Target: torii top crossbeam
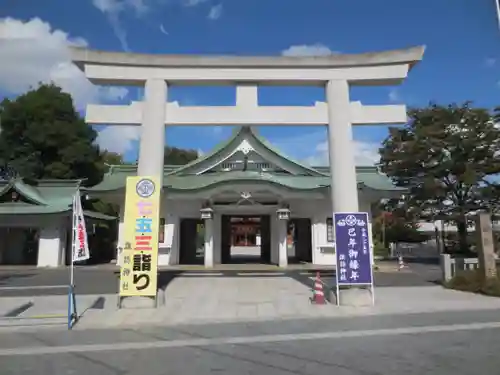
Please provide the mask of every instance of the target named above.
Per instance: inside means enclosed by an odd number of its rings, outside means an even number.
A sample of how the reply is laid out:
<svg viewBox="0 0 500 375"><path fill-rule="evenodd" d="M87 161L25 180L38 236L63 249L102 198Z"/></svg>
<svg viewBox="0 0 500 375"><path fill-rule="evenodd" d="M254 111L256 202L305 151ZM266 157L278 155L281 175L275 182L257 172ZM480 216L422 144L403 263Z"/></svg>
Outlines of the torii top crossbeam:
<svg viewBox="0 0 500 375"><path fill-rule="evenodd" d="M82 48L71 48L72 61L85 72L88 79L97 84L125 84L129 85L140 84L150 78L161 78L175 84L231 84L235 82L253 82L261 84L300 85L317 85L333 79L346 79L352 85L376 84L383 85L399 84L411 68L422 59L425 47L419 46L414 48L359 54L333 54L328 56L306 57L284 56L227 56L193 55L170 55L96 51Z"/></svg>

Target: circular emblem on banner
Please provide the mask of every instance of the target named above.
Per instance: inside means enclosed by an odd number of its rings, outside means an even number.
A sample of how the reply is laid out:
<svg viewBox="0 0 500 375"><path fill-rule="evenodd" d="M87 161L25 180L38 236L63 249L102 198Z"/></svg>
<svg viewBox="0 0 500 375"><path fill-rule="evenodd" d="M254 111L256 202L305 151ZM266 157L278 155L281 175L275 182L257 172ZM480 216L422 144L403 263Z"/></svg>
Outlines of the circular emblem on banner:
<svg viewBox="0 0 500 375"><path fill-rule="evenodd" d="M149 179L142 179L137 183L136 187L136 191L139 196L143 198L147 198L151 196L155 191L155 185L153 181Z"/></svg>
<svg viewBox="0 0 500 375"><path fill-rule="evenodd" d="M354 226L357 222L356 217L353 215L347 215L345 219L346 224L349 226Z"/></svg>

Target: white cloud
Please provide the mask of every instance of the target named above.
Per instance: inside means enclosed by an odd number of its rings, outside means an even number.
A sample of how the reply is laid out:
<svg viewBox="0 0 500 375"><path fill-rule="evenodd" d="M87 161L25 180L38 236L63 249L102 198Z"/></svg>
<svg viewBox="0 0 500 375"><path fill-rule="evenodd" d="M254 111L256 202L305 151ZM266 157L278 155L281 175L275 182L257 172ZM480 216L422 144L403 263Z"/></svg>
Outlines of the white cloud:
<svg viewBox="0 0 500 375"><path fill-rule="evenodd" d="M356 165L361 166L372 166L379 162L380 157L378 151L380 144L374 142L372 143L355 140L353 141L355 161ZM328 142L326 141L318 144L314 148L314 153L303 161L312 166L325 166L329 165Z"/></svg>
<svg viewBox="0 0 500 375"><path fill-rule="evenodd" d="M113 126L107 126L98 132L98 143L102 149L105 149L111 152L115 152L124 155L128 151L132 149L134 141L138 141L140 134L140 126L132 126L117 125Z"/></svg>
<svg viewBox="0 0 500 375"><path fill-rule="evenodd" d="M223 6L222 4L219 4L212 7L211 8L208 15L208 18L212 20L216 20L220 18L222 14Z"/></svg>
<svg viewBox="0 0 500 375"><path fill-rule="evenodd" d="M184 6L190 7L192 6L196 6L203 3L207 2L209 0L183 0L182 2Z"/></svg>
<svg viewBox="0 0 500 375"><path fill-rule="evenodd" d="M68 46L86 46L87 42L81 38L72 38L66 33L60 30L53 30L49 24L37 18L32 19L26 22L10 18L0 19L0 49L2 53L0 60L0 88L10 94L18 95L41 83L53 82L72 96L77 109L83 109L86 104L103 100L115 100L127 96L127 89L115 87L100 88L91 84L84 75L70 60Z"/></svg>
<svg viewBox="0 0 500 375"><path fill-rule="evenodd" d="M327 131L314 131L288 137L281 137L275 140L270 140L282 153L305 164L312 166L325 166L329 165ZM355 140L353 141L355 161L356 165L363 166L368 166L375 165L379 160L378 150L381 145L376 142L367 142Z"/></svg>
<svg viewBox="0 0 500 375"><path fill-rule="evenodd" d="M396 89L391 89L388 95L389 101L394 102L396 102L400 100L400 95L398 90Z"/></svg>
<svg viewBox="0 0 500 375"><path fill-rule="evenodd" d="M129 92L127 88L121 87L109 86L107 87L102 87L101 86L100 91L106 98L118 100L122 100L127 96Z"/></svg>
<svg viewBox="0 0 500 375"><path fill-rule="evenodd" d="M293 45L286 49L282 51L282 56L323 56L332 55L338 52L333 51L328 47L320 43L309 45Z"/></svg>
<svg viewBox="0 0 500 375"><path fill-rule="evenodd" d="M164 27L163 23L162 25L161 23L159 28L161 33L168 36L169 34Z"/></svg>
<svg viewBox="0 0 500 375"><path fill-rule="evenodd" d="M485 65L488 67L492 67L496 64L497 60L496 58L493 58L489 57L491 58L486 58L485 61Z"/></svg>
<svg viewBox="0 0 500 375"><path fill-rule="evenodd" d="M106 15L115 35L118 39L124 51L129 51L129 48L127 40L127 33L121 22L121 13L127 10L131 10L136 16L141 16L149 11L149 7L144 0L92 0L93 5L104 14Z"/></svg>
<svg viewBox="0 0 500 375"><path fill-rule="evenodd" d="M9 18L0 20L0 48L2 55L0 62L0 89L12 95L18 95L41 83L53 82L72 96L76 108L81 111L88 103L97 103L103 100L108 101L123 99L128 95L128 90L123 87L100 87L92 85L81 71L71 62L68 49L69 45L87 46L85 40L78 38L72 38L66 33L60 30L53 30L49 24L37 18L26 22ZM99 133L98 143L104 148L118 152L125 150L131 145L131 140L138 138L138 127L131 129L124 127L108 127Z"/></svg>

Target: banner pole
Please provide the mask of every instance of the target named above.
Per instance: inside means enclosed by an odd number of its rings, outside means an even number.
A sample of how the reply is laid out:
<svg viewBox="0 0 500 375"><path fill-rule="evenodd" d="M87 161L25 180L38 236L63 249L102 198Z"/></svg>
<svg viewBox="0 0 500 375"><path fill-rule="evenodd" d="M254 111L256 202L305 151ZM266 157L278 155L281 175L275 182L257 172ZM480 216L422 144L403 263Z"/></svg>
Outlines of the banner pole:
<svg viewBox="0 0 500 375"><path fill-rule="evenodd" d="M336 220L335 213L336 212L333 212L332 219L332 228L334 239L334 245L336 264L335 272L336 278L336 298L337 306L340 306L340 301L339 274L339 261L337 245L337 238L335 220Z"/></svg>
<svg viewBox="0 0 500 375"><path fill-rule="evenodd" d="M70 285L73 286L74 284L74 258L76 247L76 194L78 194L78 190L77 192L73 198L72 221L72 241L71 252L70 273Z"/></svg>
<svg viewBox="0 0 500 375"><path fill-rule="evenodd" d="M72 212L72 237L71 246L70 269L70 277L68 289L68 330L72 330L73 322L74 313L73 315L74 305L73 307L74 299L74 291L73 287L74 281L74 268L73 270L74 263L75 243L76 239L75 234L76 236L76 227L75 223L76 211L76 192L73 197Z"/></svg>
<svg viewBox="0 0 500 375"><path fill-rule="evenodd" d="M371 234L372 232L370 230L369 237L370 235L369 242L370 246L369 247L371 262L370 266L371 272L371 286L372 306L376 305L375 304L375 296L374 275L374 267L375 263L374 252L374 247L370 245L373 243L372 235ZM372 223L368 224L371 225L371 224Z"/></svg>

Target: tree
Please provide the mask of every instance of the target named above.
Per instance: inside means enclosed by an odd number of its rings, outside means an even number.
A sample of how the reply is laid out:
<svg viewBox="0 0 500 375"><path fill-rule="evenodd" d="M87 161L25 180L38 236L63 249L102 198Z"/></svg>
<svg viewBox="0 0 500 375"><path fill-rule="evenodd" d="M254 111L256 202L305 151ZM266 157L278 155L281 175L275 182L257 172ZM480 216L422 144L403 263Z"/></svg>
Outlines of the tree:
<svg viewBox="0 0 500 375"><path fill-rule="evenodd" d="M103 150L101 154L101 158L104 164L108 166L113 165L120 165L125 164L124 160L122 155L114 152L106 151L108 150Z"/></svg>
<svg viewBox="0 0 500 375"><path fill-rule="evenodd" d="M94 144L97 134L95 130L86 124L73 107L73 103L70 95L62 92L60 88L51 85L43 85L20 96L13 100L5 99L0 103L1 126L2 130L0 134L0 164L12 166L21 177L36 179L48 178L63 179L86 179L85 184L95 184L101 180L103 172L103 164L98 146Z"/></svg>
<svg viewBox="0 0 500 375"><path fill-rule="evenodd" d="M373 234L386 248L390 243L407 242L421 242L426 240L427 236L420 232L417 218L414 210L407 206L405 200L393 199L382 203L373 210L375 216L373 220Z"/></svg>
<svg viewBox="0 0 500 375"><path fill-rule="evenodd" d="M184 165L198 158L198 153L196 150L184 149L174 147L166 146L164 154L164 165Z"/></svg>
<svg viewBox="0 0 500 375"><path fill-rule="evenodd" d="M466 253L469 249L467 238L468 214L477 210L490 208L490 202L484 192L491 184L491 178L500 172L500 160L498 156L500 149L500 131L496 128L488 111L480 108L472 108L470 101L460 105L453 104L445 106L430 103L428 107L409 110L409 123L402 128L390 128L390 134L384 142L380 152L381 157L379 166L394 182L398 186L407 188L410 207L418 208L418 216L423 219L451 221L457 225L459 252Z"/></svg>

